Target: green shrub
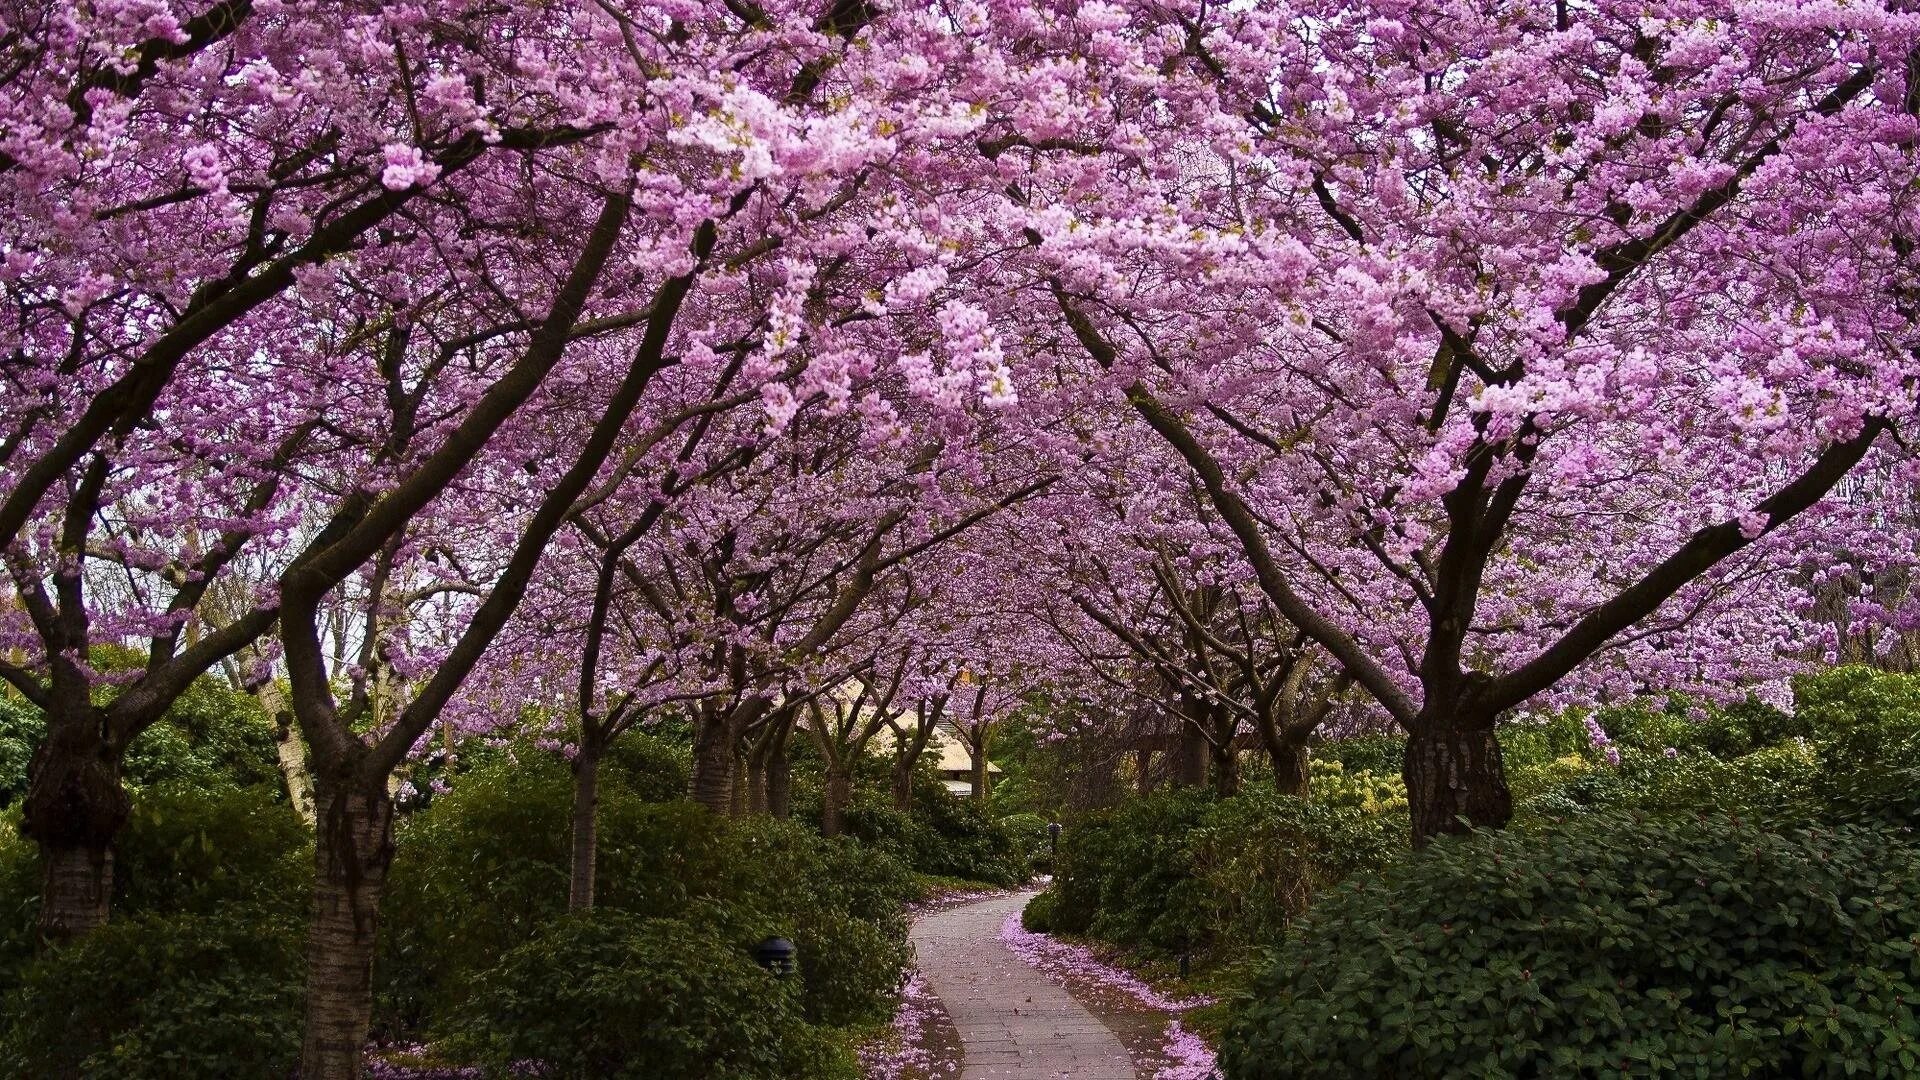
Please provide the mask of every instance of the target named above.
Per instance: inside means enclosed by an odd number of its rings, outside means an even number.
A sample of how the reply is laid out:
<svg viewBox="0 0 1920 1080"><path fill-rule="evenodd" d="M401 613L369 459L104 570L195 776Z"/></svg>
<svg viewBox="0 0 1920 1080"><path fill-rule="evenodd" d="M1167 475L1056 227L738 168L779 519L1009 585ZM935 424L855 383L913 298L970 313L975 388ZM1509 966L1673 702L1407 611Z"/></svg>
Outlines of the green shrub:
<svg viewBox="0 0 1920 1080"><path fill-rule="evenodd" d="M797 980L780 980L757 967L748 952L750 943L723 919L697 915L686 919L647 919L612 911L551 921L480 976L460 1015L457 1045L503 1072L514 1063L532 1060L546 1065L557 1080L652 1080L657 1077L721 1076L743 1080L812 1077L824 1072L825 1043L802 1022Z"/></svg>
<svg viewBox="0 0 1920 1080"><path fill-rule="evenodd" d="M1187 857L1186 839L1200 825L1214 801L1209 793L1194 789L1169 790L1128 802L1114 809L1091 814L1062 830L1059 862L1051 892L1056 894L1049 920L1058 932L1092 934L1120 944L1177 950L1188 946L1203 908Z"/></svg>
<svg viewBox="0 0 1920 1080"><path fill-rule="evenodd" d="M32 957L37 945L36 926L40 902L41 868L36 846L19 833L19 808L0 812L0 996L7 994L16 986L19 972Z"/></svg>
<svg viewBox="0 0 1920 1080"><path fill-rule="evenodd" d="M1024 929L1037 933L1057 933L1061 930L1055 919L1056 909L1059 896L1057 891L1047 890L1033 897L1021 911L1021 922Z"/></svg>
<svg viewBox="0 0 1920 1080"><path fill-rule="evenodd" d="M171 784L135 794L130 816L115 850L116 911L211 914L235 903L256 905L297 917L305 915L312 887L312 832L287 802L268 786L200 789Z"/></svg>
<svg viewBox="0 0 1920 1080"><path fill-rule="evenodd" d="M1367 772L1349 775L1335 762L1315 765L1315 799L1304 800L1255 786L1224 800L1200 790L1173 790L1138 799L1082 820L1062 832L1060 866L1042 907L1030 917L1054 931L1090 935L1122 945L1168 953L1196 950L1230 952L1274 942L1320 890L1358 870L1383 865L1407 846L1404 794L1398 783Z"/></svg>
<svg viewBox="0 0 1920 1080"><path fill-rule="evenodd" d="M123 769L124 781L132 791L163 784L198 787L266 785L278 791L280 785L274 727L251 696L231 689L211 675L196 679L159 720L129 745ZM45 735L45 720L39 709L10 691L0 690L0 809L17 803L25 795L30 757Z"/></svg>
<svg viewBox="0 0 1920 1080"><path fill-rule="evenodd" d="M1311 753L1313 759L1340 763L1348 772L1369 772L1397 776L1403 771L1406 737L1396 734L1380 734L1321 741L1313 745Z"/></svg>
<svg viewBox="0 0 1920 1080"><path fill-rule="evenodd" d="M4 1005L9 1021L0 1035L0 1074L23 1077L71 1075L129 1080L196 1080L207 1077L272 1077L288 1075L298 1055L303 994L302 923L298 918L235 904L214 914L120 914L102 929L30 963Z"/></svg>
<svg viewBox="0 0 1920 1080"><path fill-rule="evenodd" d="M1005 886L1014 885L1030 877L1028 854L1007 827L1004 819L996 820L969 800L955 797L934 783L917 788L912 811L906 815L893 808L877 791L861 791L845 813L844 832L892 856L919 873Z"/></svg>
<svg viewBox="0 0 1920 1080"><path fill-rule="evenodd" d="M835 1027L882 1022L892 1014L899 985L912 957L903 933L891 921L862 920L833 912L823 912L789 930L796 947L803 984L803 1003L808 1020Z"/></svg>
<svg viewBox="0 0 1920 1080"><path fill-rule="evenodd" d="M804 991L798 998L808 1015L834 1023L881 1015L906 961L903 906L915 893L915 881L901 864L851 839L826 840L804 826L762 818L728 822L687 801L650 802L636 796L620 773L610 770L601 786L597 905L602 912L642 918L679 918L715 905L802 946ZM464 1007L482 973L566 914L572 776L564 763L549 755L526 755L515 765L503 761L460 775L452 790L405 823L388 891L376 981L379 1029L389 1036L442 1026Z"/></svg>
<svg viewBox="0 0 1920 1080"><path fill-rule="evenodd" d="M205 790L170 784L133 793L131 814L115 848L113 917L174 914L217 915L237 905L270 912L298 922L307 912L311 886L311 833L286 802L264 784L244 789L218 785ZM37 846L18 833L18 808L0 818L0 954L0 992L10 987L34 954L42 874Z"/></svg>
<svg viewBox="0 0 1920 1080"><path fill-rule="evenodd" d="M1774 834L1727 817L1648 820L1596 814L1554 830L1447 838L1380 875L1359 878L1323 896L1282 944L1270 969L1239 1004L1221 1052L1226 1074L1235 1078L1525 1076L1913 1076L1920 1025L1912 1010L1920 964L1920 909L1911 886L1920 876L1920 854L1879 830L1852 827Z"/></svg>
<svg viewBox="0 0 1920 1080"><path fill-rule="evenodd" d="M1052 873L1052 840L1048 830L1049 820L1034 813L1018 813L997 818L1000 829L1006 833L1012 845L1012 856L1023 880L1036 873Z"/></svg>
<svg viewBox="0 0 1920 1080"><path fill-rule="evenodd" d="M378 1020L383 1029L412 1029L463 1000L470 979L566 910L570 867L571 773L565 762L549 753L531 753L463 773L449 791L403 823L383 910L384 923L377 966ZM600 906L642 915L672 915L709 890L704 887L722 876L731 855L723 836L724 822L691 803L646 803L624 787L622 775L609 771L600 790L597 901Z"/></svg>

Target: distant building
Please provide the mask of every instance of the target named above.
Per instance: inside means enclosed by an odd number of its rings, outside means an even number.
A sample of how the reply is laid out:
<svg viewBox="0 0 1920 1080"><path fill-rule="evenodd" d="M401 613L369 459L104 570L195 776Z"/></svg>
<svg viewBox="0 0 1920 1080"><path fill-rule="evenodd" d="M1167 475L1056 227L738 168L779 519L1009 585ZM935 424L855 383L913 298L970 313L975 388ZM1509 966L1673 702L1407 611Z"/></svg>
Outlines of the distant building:
<svg viewBox="0 0 1920 1080"><path fill-rule="evenodd" d="M934 733L929 749L938 753L936 768L943 783L950 793L964 797L970 795L972 788L972 759L969 750L959 739L943 729ZM990 788L1004 771L989 760L987 767Z"/></svg>

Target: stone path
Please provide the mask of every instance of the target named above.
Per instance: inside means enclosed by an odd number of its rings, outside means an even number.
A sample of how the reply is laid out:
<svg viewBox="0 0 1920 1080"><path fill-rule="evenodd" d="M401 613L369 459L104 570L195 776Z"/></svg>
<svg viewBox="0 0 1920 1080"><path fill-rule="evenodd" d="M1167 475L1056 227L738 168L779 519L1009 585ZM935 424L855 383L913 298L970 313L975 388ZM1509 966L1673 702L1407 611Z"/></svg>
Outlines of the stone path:
<svg viewBox="0 0 1920 1080"><path fill-rule="evenodd" d="M1113 1033L1066 992L1009 951L999 939L999 928L1008 914L1022 908L1034 893L1024 892L985 900L925 915L916 922L911 934L923 976L944 1004L961 1037L965 1055L961 1080L1059 1080L1135 1080L1128 1053Z"/></svg>

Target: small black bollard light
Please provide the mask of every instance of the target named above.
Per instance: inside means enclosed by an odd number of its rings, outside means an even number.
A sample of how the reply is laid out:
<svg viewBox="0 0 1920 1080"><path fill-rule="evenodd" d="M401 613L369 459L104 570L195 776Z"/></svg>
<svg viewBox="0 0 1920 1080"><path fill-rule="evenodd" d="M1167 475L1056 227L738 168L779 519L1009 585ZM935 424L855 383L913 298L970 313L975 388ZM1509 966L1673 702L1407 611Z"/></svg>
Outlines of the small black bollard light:
<svg viewBox="0 0 1920 1080"><path fill-rule="evenodd" d="M1050 822L1047 826L1047 831L1050 837L1052 859L1057 865L1058 847L1058 842L1062 827L1059 822Z"/></svg>
<svg viewBox="0 0 1920 1080"><path fill-rule="evenodd" d="M796 948L792 942L784 938L775 937L764 940L754 948L754 958L761 967L778 977L782 977L792 974L795 968L795 960Z"/></svg>
<svg viewBox="0 0 1920 1080"><path fill-rule="evenodd" d="M1184 949L1179 956L1179 978L1184 981L1188 979L1190 974L1190 953Z"/></svg>

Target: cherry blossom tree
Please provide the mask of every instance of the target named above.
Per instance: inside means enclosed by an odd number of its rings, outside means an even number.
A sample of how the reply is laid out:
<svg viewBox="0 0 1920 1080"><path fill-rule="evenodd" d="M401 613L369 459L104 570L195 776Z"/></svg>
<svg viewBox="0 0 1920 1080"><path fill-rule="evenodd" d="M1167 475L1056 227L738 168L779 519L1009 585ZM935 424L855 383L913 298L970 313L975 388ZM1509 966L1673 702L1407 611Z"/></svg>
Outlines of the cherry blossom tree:
<svg viewBox="0 0 1920 1080"><path fill-rule="evenodd" d="M1911 16L1784 4L1733 10L1599 4L1537 8L1284 4L1159 8L1104 4L993 21L993 31L1074 47L1085 63L1027 65L1028 94L984 121L977 138L1004 180L996 205L963 205L944 225L957 244L1002 255L948 288L992 303L995 332L1028 348L1015 372L1080 360L1187 464L1279 614L1309 637L1410 733L1406 769L1416 837L1506 821L1510 810L1494 723L1622 646L1685 636L1755 578L1822 557L1800 530L1845 516L1828 493L1863 461L1911 482L1901 430L1913 415ZM1686 650L1652 649L1644 678L1681 677Z"/></svg>

